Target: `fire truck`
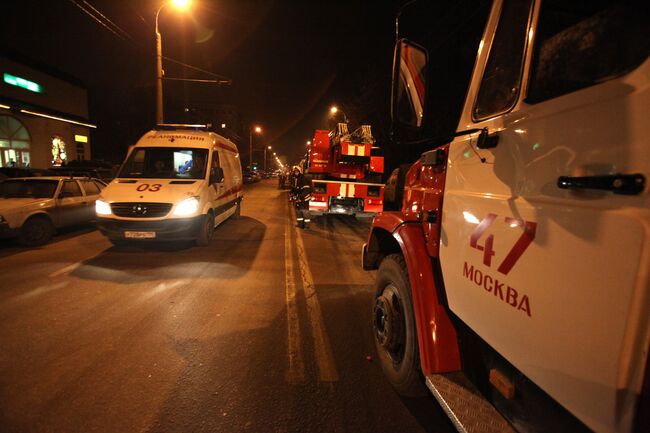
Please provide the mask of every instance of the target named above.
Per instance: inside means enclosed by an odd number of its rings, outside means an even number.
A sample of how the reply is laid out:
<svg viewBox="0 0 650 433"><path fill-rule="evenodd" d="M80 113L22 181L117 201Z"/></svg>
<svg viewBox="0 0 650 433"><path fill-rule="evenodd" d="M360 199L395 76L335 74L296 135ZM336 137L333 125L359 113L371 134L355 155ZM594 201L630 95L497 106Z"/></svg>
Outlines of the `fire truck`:
<svg viewBox="0 0 650 433"><path fill-rule="evenodd" d="M381 180L384 169L384 159L379 148L375 144L370 125L364 125L350 133L347 123L338 123L334 131L316 129L309 154L307 174L312 178L312 197L309 203L310 214L314 216L326 214L347 214L359 217L371 216L383 210L384 186Z"/></svg>
<svg viewBox="0 0 650 433"><path fill-rule="evenodd" d="M463 30L478 28L473 62L459 100L438 99L462 74L445 73L457 63L439 55L440 34L432 31L436 5L411 1L402 11L395 51L392 96L392 144L420 156L402 176L400 210L376 214L362 255L363 268L377 271L374 291L373 332L379 361L387 379L400 394L410 396L432 393L460 432L584 432L611 433L650 432L650 194L646 183L650 167L650 39L647 2L571 2L526 0L495 0L487 5L481 22L464 23ZM459 107L449 136L436 136L437 127L449 107Z"/></svg>

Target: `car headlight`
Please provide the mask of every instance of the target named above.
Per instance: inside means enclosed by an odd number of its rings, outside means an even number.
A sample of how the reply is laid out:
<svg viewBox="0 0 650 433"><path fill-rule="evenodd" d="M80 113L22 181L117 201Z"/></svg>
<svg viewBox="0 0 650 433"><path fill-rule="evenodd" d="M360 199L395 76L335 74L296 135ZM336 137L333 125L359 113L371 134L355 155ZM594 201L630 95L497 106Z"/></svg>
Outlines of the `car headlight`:
<svg viewBox="0 0 650 433"><path fill-rule="evenodd" d="M95 203L95 208L97 216L98 215L111 215L112 211L110 205L106 202L102 200L97 199Z"/></svg>
<svg viewBox="0 0 650 433"><path fill-rule="evenodd" d="M199 201L197 197L192 197L182 201L177 204L175 209L172 215L183 216L190 215L196 213L199 208Z"/></svg>

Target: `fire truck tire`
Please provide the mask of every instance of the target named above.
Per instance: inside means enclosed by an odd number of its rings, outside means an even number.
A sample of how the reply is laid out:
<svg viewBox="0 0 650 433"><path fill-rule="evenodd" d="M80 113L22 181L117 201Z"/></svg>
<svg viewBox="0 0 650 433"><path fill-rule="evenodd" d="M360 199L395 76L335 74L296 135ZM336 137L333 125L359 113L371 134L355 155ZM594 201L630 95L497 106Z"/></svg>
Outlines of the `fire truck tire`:
<svg viewBox="0 0 650 433"><path fill-rule="evenodd" d="M212 211L210 211L204 216L204 220L202 224L200 229L198 238L196 240L196 244L199 246L207 246L211 239L214 232L214 217Z"/></svg>
<svg viewBox="0 0 650 433"><path fill-rule="evenodd" d="M375 297L373 311L373 331L376 348L383 372L391 384L399 394L405 397L419 397L428 395L421 371L415 319L411 298L411 290L408 273L404 259L401 254L391 254L383 259L378 270L375 287Z"/></svg>

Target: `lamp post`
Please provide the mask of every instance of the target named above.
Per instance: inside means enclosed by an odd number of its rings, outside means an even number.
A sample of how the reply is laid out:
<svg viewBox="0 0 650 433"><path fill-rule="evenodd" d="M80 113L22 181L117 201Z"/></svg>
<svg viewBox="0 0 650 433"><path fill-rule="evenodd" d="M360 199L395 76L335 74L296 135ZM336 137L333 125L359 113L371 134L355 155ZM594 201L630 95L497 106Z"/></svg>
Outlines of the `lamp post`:
<svg viewBox="0 0 650 433"><path fill-rule="evenodd" d="M262 132L262 128L259 126L252 127L252 125L249 130L250 131L249 138L249 165L250 171L253 171L253 132L254 130L258 134Z"/></svg>
<svg viewBox="0 0 650 433"><path fill-rule="evenodd" d="M156 123L161 125L164 121L163 112L163 87L162 82L163 78L162 59L162 43L158 25L160 13L164 7L170 3L163 3L156 12L155 19L156 52ZM190 0L173 0L173 4L180 10L187 8Z"/></svg>
<svg viewBox="0 0 650 433"><path fill-rule="evenodd" d="M267 169L267 150L271 150L272 148L272 146L268 146L264 148L264 170L266 173Z"/></svg>

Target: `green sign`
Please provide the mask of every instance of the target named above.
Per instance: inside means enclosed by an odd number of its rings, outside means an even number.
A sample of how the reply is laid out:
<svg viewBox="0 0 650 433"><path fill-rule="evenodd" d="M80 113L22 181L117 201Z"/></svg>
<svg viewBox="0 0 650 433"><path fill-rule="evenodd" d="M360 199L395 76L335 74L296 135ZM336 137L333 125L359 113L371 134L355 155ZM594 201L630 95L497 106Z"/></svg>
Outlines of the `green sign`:
<svg viewBox="0 0 650 433"><path fill-rule="evenodd" d="M33 92L42 93L43 91L42 86L37 83L28 80L23 78L19 77L6 73L4 73L3 78L5 83L15 86L20 87Z"/></svg>

